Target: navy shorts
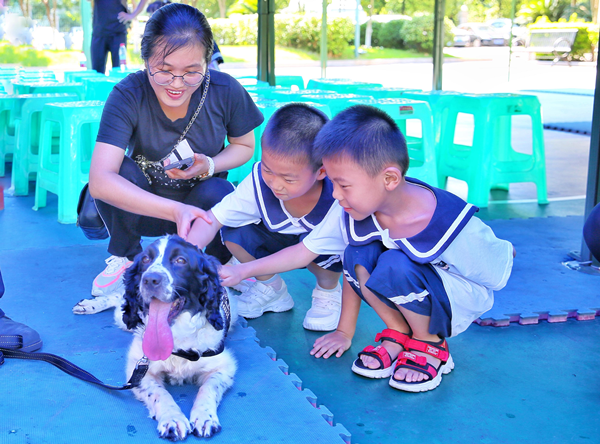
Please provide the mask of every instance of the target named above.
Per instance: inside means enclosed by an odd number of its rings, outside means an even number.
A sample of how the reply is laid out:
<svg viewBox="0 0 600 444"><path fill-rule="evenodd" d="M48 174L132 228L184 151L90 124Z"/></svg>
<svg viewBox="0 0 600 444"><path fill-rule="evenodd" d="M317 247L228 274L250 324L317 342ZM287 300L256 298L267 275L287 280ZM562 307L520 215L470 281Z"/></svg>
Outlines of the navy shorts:
<svg viewBox="0 0 600 444"><path fill-rule="evenodd" d="M344 255L344 275L356 293L364 300L355 270L356 265L362 265L368 272L370 276L366 283L366 287L388 306L394 308L398 305L413 312L430 317L429 333L438 335L443 338L451 336L451 306L441 278L431 264L420 264L412 261L402 250L388 249L380 242L376 241L362 246L347 246Z"/></svg>
<svg viewBox="0 0 600 444"><path fill-rule="evenodd" d="M241 246L244 250L257 259L268 256L291 246L298 244L309 233L305 233L301 235L285 234L270 231L262 221L258 224L251 224L240 227L222 227L221 234L223 241L227 241ZM313 262L322 268L335 272L342 272L343 269L340 256L336 255L319 255Z"/></svg>

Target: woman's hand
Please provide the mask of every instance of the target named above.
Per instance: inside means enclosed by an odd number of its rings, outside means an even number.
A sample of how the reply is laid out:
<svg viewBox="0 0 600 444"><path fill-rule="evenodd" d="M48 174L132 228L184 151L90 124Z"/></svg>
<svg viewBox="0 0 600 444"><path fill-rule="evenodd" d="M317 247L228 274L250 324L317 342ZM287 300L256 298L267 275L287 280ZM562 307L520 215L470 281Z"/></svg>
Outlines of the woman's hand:
<svg viewBox="0 0 600 444"><path fill-rule="evenodd" d="M206 155L202 154L194 153L194 163L190 167L185 170L175 168L164 171L169 178L174 179L182 180L187 179L191 179L204 173L208 172L210 166ZM170 161L168 159L164 161L164 166L170 165Z"/></svg>
<svg viewBox="0 0 600 444"><path fill-rule="evenodd" d="M335 353L336 357L341 357L344 352L350 348L351 344L351 338L341 331L337 330L320 337L316 340L310 353L317 358L323 357L325 360Z"/></svg>
<svg viewBox="0 0 600 444"><path fill-rule="evenodd" d="M206 211L194 206L183 204L179 204L175 213L174 218L177 225L178 235L184 239L187 239L192 223L195 219L200 218L212 225L212 221Z"/></svg>

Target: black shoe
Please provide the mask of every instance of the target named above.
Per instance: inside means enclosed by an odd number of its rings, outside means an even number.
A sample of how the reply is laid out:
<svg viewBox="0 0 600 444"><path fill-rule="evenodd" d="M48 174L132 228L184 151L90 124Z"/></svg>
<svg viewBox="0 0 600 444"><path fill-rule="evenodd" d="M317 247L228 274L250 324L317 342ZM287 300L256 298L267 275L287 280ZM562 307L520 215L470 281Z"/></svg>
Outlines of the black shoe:
<svg viewBox="0 0 600 444"><path fill-rule="evenodd" d="M0 348L18 349L25 352L32 352L41 348L43 343L39 335L36 331L25 325L14 321L6 316L2 310L0 310ZM22 347L17 347L20 343L18 336L22 336Z"/></svg>

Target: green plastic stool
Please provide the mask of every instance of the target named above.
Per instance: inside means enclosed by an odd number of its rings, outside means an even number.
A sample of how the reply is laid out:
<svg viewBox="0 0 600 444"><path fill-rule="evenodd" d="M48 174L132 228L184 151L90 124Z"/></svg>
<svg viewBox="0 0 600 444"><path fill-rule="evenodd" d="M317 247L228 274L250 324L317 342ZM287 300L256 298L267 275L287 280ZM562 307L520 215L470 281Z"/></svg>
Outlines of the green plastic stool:
<svg viewBox="0 0 600 444"><path fill-rule="evenodd" d="M438 186L438 181L436 153L432 114L428 102L405 99L373 99L371 100L352 100L350 104L366 104L377 108L387 113L397 124L405 136L410 162L409 169L406 175L410 177L416 178L433 186ZM421 124L421 132L420 137L407 135L407 121L412 119L419 120Z"/></svg>
<svg viewBox="0 0 600 444"><path fill-rule="evenodd" d="M247 90L245 91L256 93L259 97L263 97L267 99L273 98L273 94L277 92L286 91L291 91L291 87L266 86L247 85L243 87Z"/></svg>
<svg viewBox="0 0 600 444"><path fill-rule="evenodd" d="M323 104L328 105L333 116L337 115L341 111L354 104L350 101L360 101L371 100L373 97L353 94L325 94L321 95L302 95L302 101L313 102L317 102Z"/></svg>
<svg viewBox="0 0 600 444"><path fill-rule="evenodd" d="M438 146L439 148L441 125L446 115L447 106L455 96L462 94L454 91L441 91L407 91L403 93L401 97L404 98L413 100L426 101L430 106L432 113L436 146L436 150Z"/></svg>
<svg viewBox="0 0 600 444"><path fill-rule="evenodd" d="M441 136L438 154L438 175L440 184L445 184L448 177L453 177L465 181L468 185L468 202L485 209L488 205L489 195L491 188L507 189L509 183L524 182L532 182L536 183L538 204L548 204L546 180L545 155L541 106L537 97L532 95L506 94L462 94L454 97L445 108L445 117L441 124ZM512 118L516 115L525 115L531 117L532 141L532 155L515 151L511 146ZM456 124L459 112L473 115L474 128L472 146L455 143Z"/></svg>
<svg viewBox="0 0 600 444"><path fill-rule="evenodd" d="M380 87L383 85L376 83L358 82L348 79L310 79L307 85L307 89L316 89L331 90L341 94L354 94L359 88L368 87Z"/></svg>
<svg viewBox="0 0 600 444"><path fill-rule="evenodd" d="M304 80L302 76L287 75L281 76L276 75L276 85L284 87L291 87L296 86L300 90L305 89L305 85Z"/></svg>
<svg viewBox="0 0 600 444"><path fill-rule="evenodd" d="M45 105L49 103L73 101L78 99L75 94L57 93L52 94L22 95L14 104L12 117L15 122L15 143L14 147L10 194L17 196L27 196L29 191L29 181L37 171L39 148L40 124L42 111Z"/></svg>
<svg viewBox="0 0 600 444"><path fill-rule="evenodd" d="M64 82L66 83L81 82L85 79L90 78L104 78L108 77L94 70L82 70L78 71L64 71Z"/></svg>
<svg viewBox="0 0 600 444"><path fill-rule="evenodd" d="M78 82L62 83L57 83L43 82L37 83L15 82L14 85L14 92L17 94L53 93L75 93L82 100L84 95L83 83Z"/></svg>
<svg viewBox="0 0 600 444"><path fill-rule="evenodd" d="M116 84L119 83L119 80L114 78L110 78L103 76L99 78L93 77L81 79L84 85L84 94L86 100L95 100L106 101L110 93L113 89Z"/></svg>
<svg viewBox="0 0 600 444"><path fill-rule="evenodd" d="M273 91L270 96L273 99L284 102L305 101L311 101L309 100L303 100L303 96L308 95L318 95L335 94L335 91L328 91L316 89L309 90L305 89L306 90L291 91L293 90L285 91Z"/></svg>
<svg viewBox="0 0 600 444"><path fill-rule="evenodd" d="M100 123L104 102L100 101L81 101L47 104L42 112L40 139L40 151L36 186L34 211L46 206L47 192L51 192L58 195L58 222L66 224L75 223L77 218L77 205L80 192L89 179L89 172L92 154ZM52 143L52 134L54 125L59 125L59 147L57 156L53 154Z"/></svg>
<svg viewBox="0 0 600 444"><path fill-rule="evenodd" d="M395 87L382 87L378 86L376 87L361 87L357 89L355 93L361 95L371 96L375 99L385 99L404 98L403 94L409 92L414 92L421 91L420 89L416 89Z"/></svg>

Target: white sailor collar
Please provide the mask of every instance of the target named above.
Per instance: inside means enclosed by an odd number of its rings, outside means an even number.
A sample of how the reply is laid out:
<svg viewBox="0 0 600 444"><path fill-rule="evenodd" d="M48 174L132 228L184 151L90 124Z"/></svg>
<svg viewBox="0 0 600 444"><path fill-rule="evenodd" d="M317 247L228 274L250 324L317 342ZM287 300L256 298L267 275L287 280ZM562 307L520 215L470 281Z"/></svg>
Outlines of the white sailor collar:
<svg viewBox="0 0 600 444"><path fill-rule="evenodd" d="M389 248L395 248L400 249L414 261L418 263L429 263L443 253L461 231L479 208L466 202L454 194L438 188L432 187L421 181L406 176L406 181L428 189L434 194L437 202L435 210L431 220L425 229L416 235L409 238L399 239L390 239L389 230L381 228L374 214L358 222L344 212L345 224L349 244L357 246L366 244L376 241L381 241Z"/></svg>
<svg viewBox="0 0 600 444"><path fill-rule="evenodd" d="M284 202L277 198L271 189L267 186L262 177L261 170L261 162L254 163L252 174L255 196L262 219L264 223L270 231L278 232L292 225L300 226L308 232L312 231L324 218L335 201L332 195L333 191L333 186L330 180L326 176L323 180L323 185L320 197L317 203L311 212L300 218L295 218L285 209Z"/></svg>

